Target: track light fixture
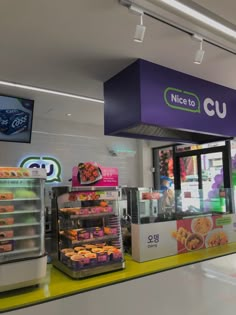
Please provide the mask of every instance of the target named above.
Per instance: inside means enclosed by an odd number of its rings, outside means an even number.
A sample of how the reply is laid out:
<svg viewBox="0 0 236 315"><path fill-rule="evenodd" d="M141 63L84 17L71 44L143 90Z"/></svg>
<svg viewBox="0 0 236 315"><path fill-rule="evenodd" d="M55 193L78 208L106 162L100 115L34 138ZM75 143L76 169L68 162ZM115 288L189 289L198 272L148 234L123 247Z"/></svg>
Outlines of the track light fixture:
<svg viewBox="0 0 236 315"><path fill-rule="evenodd" d="M135 14L140 16L140 24L136 25L136 27L134 37L134 41L140 43L142 43L144 39L146 28L143 24L143 16L144 12L140 9L133 5L132 4L129 8L130 11Z"/></svg>
<svg viewBox="0 0 236 315"><path fill-rule="evenodd" d="M205 52L203 49L203 38L199 37L199 36L194 34L193 37L194 40L197 40L200 44L200 48L196 51L194 61L195 64L201 64L203 60Z"/></svg>
<svg viewBox="0 0 236 315"><path fill-rule="evenodd" d="M143 15L140 15L140 24L136 25L136 28L134 36L134 41L140 43L142 43L143 42L146 29L146 28L143 24Z"/></svg>

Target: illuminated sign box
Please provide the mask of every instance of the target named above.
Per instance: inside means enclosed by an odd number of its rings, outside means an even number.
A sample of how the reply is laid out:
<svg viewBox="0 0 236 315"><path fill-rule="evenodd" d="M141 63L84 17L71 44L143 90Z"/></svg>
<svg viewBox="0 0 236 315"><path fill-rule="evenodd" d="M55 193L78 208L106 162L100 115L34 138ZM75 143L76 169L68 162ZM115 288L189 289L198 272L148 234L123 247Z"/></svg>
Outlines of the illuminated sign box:
<svg viewBox="0 0 236 315"><path fill-rule="evenodd" d="M19 163L19 167L28 168L40 168L45 169L47 174L47 178L46 182L49 183L53 183L61 182L61 165L59 161L56 158L48 156L29 156L25 158Z"/></svg>

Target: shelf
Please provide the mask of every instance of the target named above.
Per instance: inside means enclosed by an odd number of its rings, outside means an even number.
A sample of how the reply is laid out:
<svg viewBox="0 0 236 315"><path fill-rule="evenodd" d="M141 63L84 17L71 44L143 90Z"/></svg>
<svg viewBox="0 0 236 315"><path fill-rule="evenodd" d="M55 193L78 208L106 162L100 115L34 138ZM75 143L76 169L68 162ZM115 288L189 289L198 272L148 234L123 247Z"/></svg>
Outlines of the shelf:
<svg viewBox="0 0 236 315"><path fill-rule="evenodd" d="M12 258L12 256L16 256L22 254L32 253L40 250L40 248L38 247L32 247L34 248L23 249L10 251L8 252L4 252L0 253L0 263L1 261L3 262L7 261L7 260Z"/></svg>
<svg viewBox="0 0 236 315"><path fill-rule="evenodd" d="M125 268L125 262L123 261L118 262L114 262L88 268L85 268L78 271L75 271L69 268L61 262L57 260L56 260L52 262L54 266L68 275L72 278L75 279L81 279L92 276L117 270L120 270Z"/></svg>
<svg viewBox="0 0 236 315"><path fill-rule="evenodd" d="M72 246L73 245L86 244L96 242L106 241L116 239L120 237L119 235L108 235L101 237L89 239L83 240L73 240L68 236L64 234L64 232L63 231L60 235L67 239L67 240L71 241Z"/></svg>
<svg viewBox="0 0 236 315"><path fill-rule="evenodd" d="M79 219L81 220L97 218L101 218L109 216L116 216L118 215L113 212L100 213L96 214L82 215L71 214L61 211L60 210L60 214L64 215L65 216L70 218L71 219Z"/></svg>
<svg viewBox="0 0 236 315"><path fill-rule="evenodd" d="M19 236L8 238L0 238L0 242L3 241L7 241L16 240L14 241L21 240L25 240L38 238L41 236L39 235L34 235L30 236Z"/></svg>
<svg viewBox="0 0 236 315"><path fill-rule="evenodd" d="M0 216L3 215L7 215L22 214L26 214L35 213L39 213L42 211L40 210L15 210L17 211L7 212L2 212L1 211Z"/></svg>
<svg viewBox="0 0 236 315"><path fill-rule="evenodd" d="M10 202L25 201L32 201L41 200L41 199L37 197L38 198L24 198L10 199L6 199L2 200L1 198L0 202Z"/></svg>
<svg viewBox="0 0 236 315"><path fill-rule="evenodd" d="M40 224L39 222L36 222L32 223L18 223L10 225L0 225L0 229L3 228L9 228L20 227L35 226L40 225Z"/></svg>

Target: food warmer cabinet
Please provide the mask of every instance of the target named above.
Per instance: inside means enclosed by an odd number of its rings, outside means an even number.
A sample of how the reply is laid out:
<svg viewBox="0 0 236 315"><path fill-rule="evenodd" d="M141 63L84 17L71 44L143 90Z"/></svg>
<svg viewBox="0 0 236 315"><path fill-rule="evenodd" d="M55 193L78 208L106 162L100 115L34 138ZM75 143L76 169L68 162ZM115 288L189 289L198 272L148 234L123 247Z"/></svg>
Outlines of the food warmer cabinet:
<svg viewBox="0 0 236 315"><path fill-rule="evenodd" d="M57 239L57 247L54 252L53 259L53 265L74 279L78 279L125 268L119 212L119 189L114 187L75 187L71 188L67 187L55 187L53 190L52 208L54 237Z"/></svg>
<svg viewBox="0 0 236 315"><path fill-rule="evenodd" d="M46 176L45 170L39 169L7 168L0 167L0 292L35 285L40 283L41 279L45 277L46 273L47 259L44 248L44 183Z"/></svg>

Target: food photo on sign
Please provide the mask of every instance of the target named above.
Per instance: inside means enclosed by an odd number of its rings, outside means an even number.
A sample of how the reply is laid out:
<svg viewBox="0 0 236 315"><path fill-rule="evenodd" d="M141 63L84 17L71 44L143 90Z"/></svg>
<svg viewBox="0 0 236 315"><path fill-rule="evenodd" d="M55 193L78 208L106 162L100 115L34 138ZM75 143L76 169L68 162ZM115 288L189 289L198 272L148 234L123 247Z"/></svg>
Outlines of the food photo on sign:
<svg viewBox="0 0 236 315"><path fill-rule="evenodd" d="M102 179L102 172L101 170L96 163L93 164L89 162L84 162L86 163L80 163L78 166L78 174L77 176L78 182L82 184L83 185L88 185L93 184Z"/></svg>
<svg viewBox="0 0 236 315"><path fill-rule="evenodd" d="M116 168L107 167L103 167L98 164L95 162L85 162L83 163L79 163L78 166L73 167L72 176L72 187L85 186L118 186L118 169Z"/></svg>

